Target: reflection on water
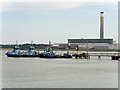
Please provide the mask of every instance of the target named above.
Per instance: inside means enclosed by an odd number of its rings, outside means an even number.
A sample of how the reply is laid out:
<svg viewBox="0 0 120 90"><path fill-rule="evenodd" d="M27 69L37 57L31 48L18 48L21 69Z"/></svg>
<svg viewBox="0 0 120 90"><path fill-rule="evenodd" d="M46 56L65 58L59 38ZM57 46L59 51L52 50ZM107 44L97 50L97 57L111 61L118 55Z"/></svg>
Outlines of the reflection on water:
<svg viewBox="0 0 120 90"><path fill-rule="evenodd" d="M35 58L11 58L6 56L5 53L8 50L3 50L2 56L2 70L3 78L2 76L3 82L3 87L6 88L117 88L118 78L118 70L117 66L118 66L117 61L113 61L110 57L102 57L102 59L97 59L97 57L91 57L91 59L73 59L75 58L69 59L51 59ZM59 51L59 52L56 53L64 53Z"/></svg>

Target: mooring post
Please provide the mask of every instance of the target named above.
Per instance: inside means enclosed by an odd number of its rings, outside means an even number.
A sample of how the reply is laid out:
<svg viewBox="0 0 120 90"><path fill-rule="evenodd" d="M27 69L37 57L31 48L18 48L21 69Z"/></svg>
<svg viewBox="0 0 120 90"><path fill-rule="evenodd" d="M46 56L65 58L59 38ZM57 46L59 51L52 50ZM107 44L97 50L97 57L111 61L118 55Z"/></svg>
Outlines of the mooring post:
<svg viewBox="0 0 120 90"><path fill-rule="evenodd" d="M98 59L101 59L101 56L99 54Z"/></svg>

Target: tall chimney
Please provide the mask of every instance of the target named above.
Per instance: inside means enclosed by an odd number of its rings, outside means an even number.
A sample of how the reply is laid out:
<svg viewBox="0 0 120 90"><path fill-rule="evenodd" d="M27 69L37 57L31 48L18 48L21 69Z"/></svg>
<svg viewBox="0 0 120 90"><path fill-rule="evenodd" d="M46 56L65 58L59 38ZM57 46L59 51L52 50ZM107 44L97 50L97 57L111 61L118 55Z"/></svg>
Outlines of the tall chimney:
<svg viewBox="0 0 120 90"><path fill-rule="evenodd" d="M100 39L104 39L104 12L100 12Z"/></svg>

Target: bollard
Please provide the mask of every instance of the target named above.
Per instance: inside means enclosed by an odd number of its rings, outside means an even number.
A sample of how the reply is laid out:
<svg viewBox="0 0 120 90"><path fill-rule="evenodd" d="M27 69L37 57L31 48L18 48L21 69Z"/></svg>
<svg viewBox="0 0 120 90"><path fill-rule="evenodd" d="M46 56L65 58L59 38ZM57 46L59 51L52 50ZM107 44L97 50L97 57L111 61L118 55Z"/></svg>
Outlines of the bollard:
<svg viewBox="0 0 120 90"><path fill-rule="evenodd" d="M101 59L101 56L98 56L98 59Z"/></svg>

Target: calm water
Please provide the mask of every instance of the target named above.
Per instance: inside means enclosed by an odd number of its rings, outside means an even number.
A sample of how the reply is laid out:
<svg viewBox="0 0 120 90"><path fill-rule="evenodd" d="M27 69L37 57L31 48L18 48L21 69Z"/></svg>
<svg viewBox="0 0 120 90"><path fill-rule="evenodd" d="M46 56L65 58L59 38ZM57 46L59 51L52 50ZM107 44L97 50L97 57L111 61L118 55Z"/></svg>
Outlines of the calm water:
<svg viewBox="0 0 120 90"><path fill-rule="evenodd" d="M109 57L102 57L102 59L100 60L96 58L98 57L91 57L91 59L73 59L75 58L69 59L51 59L33 58L11 58L6 56L5 53L8 50L3 50L2 57L2 87L5 88L117 88L118 86L118 61L114 61ZM57 52L60 53L62 52Z"/></svg>

